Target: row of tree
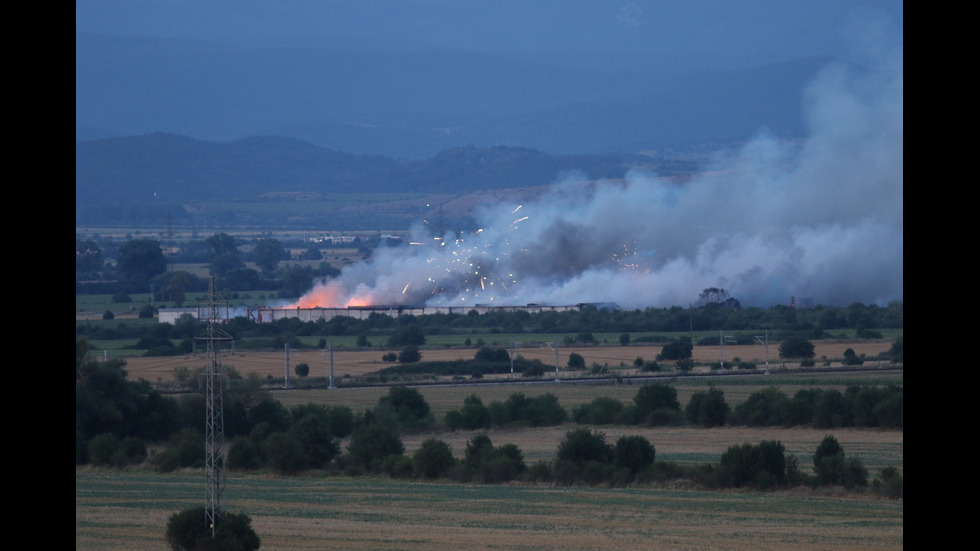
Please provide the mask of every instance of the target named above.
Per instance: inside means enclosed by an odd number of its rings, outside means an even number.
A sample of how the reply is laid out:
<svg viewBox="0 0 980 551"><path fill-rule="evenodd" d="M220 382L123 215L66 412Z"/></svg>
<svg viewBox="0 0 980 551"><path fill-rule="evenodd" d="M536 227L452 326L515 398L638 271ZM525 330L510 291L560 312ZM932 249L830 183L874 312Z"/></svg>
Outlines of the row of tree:
<svg viewBox="0 0 980 551"><path fill-rule="evenodd" d="M357 419L346 406L299 405L288 408L264 397L249 410L244 426L238 426L227 455L227 466L234 470L271 469L284 474L297 474L310 469L338 471L349 475L384 474L396 478L446 478L465 482L500 483L517 479L566 485L579 484L616 486L686 478L711 488L740 487L768 488L802 485L840 484L852 489L868 485L868 474L859 458L845 458L843 450L833 436L826 436L814 454L814 476L803 473L794 456L787 456L781 443L773 441L730 446L717 463L686 467L669 462L656 462L656 447L641 435L623 435L614 443L607 442L603 432L585 426L567 431L557 448L553 460L527 464L519 447L513 444L497 445L482 431L469 440L461 458L457 458L448 444L437 438L427 438L413 454L407 456L401 438L402 433L430 430L435 423L428 405L419 391L405 387L393 387ZM508 417L507 427L517 424L563 424L567 418L552 394L533 399L515 393L504 403L494 403L484 411L478 397L468 396L461 411L447 414L447 420L458 417L466 429L489 428L495 414ZM162 471L204 465L204 439L196 429L185 428L171 437L165 450L150 459ZM145 448L140 449L134 436L119 440L111 434L100 434L87 443L90 463L120 465L147 460ZM638 411L679 410L673 388L655 384L642 387L633 400ZM902 478L897 469L889 468L875 482L888 496L901 497ZM593 422L597 407L611 405L609 399L597 400L576 411L576 421ZM349 440L344 453L338 442L345 437ZM689 414L697 408L689 405Z"/></svg>
<svg viewBox="0 0 980 551"><path fill-rule="evenodd" d="M803 389L791 399L775 388L761 389L731 411L719 389L696 392L682 411L675 388L658 382L640 386L630 405L604 396L574 408L570 416L551 393L529 398L520 392L485 406L476 394L465 397L462 409L447 412L440 424L418 390L401 386L391 387L375 407L358 416L345 406L304 405L287 408L263 389L256 376L236 380L224 400L225 433L232 441L228 456L230 466L246 469L271 468L284 472L332 468L352 472L414 473L417 468L401 455L400 432L432 431L439 427L474 430L520 426L556 426L571 420L583 425L632 424L658 425L687 423L705 427L733 424L760 426L801 424L822 427L856 426L902 428L902 387L850 387L843 394L835 390ZM79 339L76 352L76 463L115 465L139 463L147 459L146 442L162 444L164 450L149 459L162 471L202 465L204 441L198 427L205 414L204 397L194 392L175 397L163 396L143 382L128 382L122 361L97 361L88 354L84 339ZM496 470L523 474L519 461L505 466L505 459L492 454L497 459ZM341 454L339 439L350 438L347 454ZM500 452L512 461L516 456L511 449Z"/></svg>
<svg viewBox="0 0 980 551"><path fill-rule="evenodd" d="M674 387L661 383L642 384L630 404L603 396L572 409L570 414L550 392L533 398L515 392L505 401L485 405L475 393L465 398L461 409L447 412L441 424L449 430L472 430L514 426L553 426L571 419L581 424L662 425L692 424L707 427L729 425L767 426L864 427L903 428L903 390L901 386L875 387L850 386L843 393L835 389L800 389L791 398L777 388L759 390L732 410L726 402L722 391L714 388L694 393L683 411ZM163 395L144 380L127 381L124 360L97 361L89 352L87 338L76 338L76 449L78 462L87 462L93 449L96 462L109 462L118 451L125 462L139 451L139 443L127 439L159 442L185 429L197 429L204 412L203 397L197 393L184 394L178 399ZM259 378L254 376L233 379L234 390L224 401L226 434L233 437L248 435L261 426L265 434L288 430L290 415L268 392ZM431 429L436 421L428 417L428 406L416 391L394 386L385 408L372 413L414 430ZM345 408L317 411L317 423L329 422L333 434L352 430L353 414Z"/></svg>

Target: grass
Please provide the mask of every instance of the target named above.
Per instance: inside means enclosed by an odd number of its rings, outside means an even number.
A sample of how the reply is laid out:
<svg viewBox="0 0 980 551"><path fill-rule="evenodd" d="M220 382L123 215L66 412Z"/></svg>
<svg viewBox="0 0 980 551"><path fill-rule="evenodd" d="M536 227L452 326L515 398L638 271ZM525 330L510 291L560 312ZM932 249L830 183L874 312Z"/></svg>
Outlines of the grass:
<svg viewBox="0 0 980 551"><path fill-rule="evenodd" d="M372 477L300 478L248 477L231 473L226 480L224 497L227 510L248 514L265 550L288 551L331 549L367 550L386 549L430 551L465 549L531 550L544 549L586 550L601 549L798 550L895 550L903 548L903 503L894 501L820 494L809 491L777 493L741 492L711 492L657 488L622 489L520 485L484 486L435 482L395 481ZM164 475L143 471L126 472L76 469L76 551L165 550L166 521L171 513L203 503L203 476L195 471Z"/></svg>

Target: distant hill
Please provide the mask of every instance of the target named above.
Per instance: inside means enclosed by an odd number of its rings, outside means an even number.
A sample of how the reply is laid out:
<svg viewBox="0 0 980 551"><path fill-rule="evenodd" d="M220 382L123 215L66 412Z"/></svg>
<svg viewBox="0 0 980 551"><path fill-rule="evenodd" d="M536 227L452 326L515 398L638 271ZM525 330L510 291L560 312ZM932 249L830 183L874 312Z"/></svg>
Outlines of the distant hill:
<svg viewBox="0 0 980 551"><path fill-rule="evenodd" d="M571 55L557 57L430 49L397 51L336 43L330 46L248 46L175 39L126 37L76 33L76 141L164 132L221 142L261 135L287 136L339 151L419 160L462 146L518 145L556 154L622 152L745 140L764 128L781 137L798 138L804 131L802 100L804 87L832 57L799 58L760 66L721 69L704 65L669 63L667 56Z"/></svg>
<svg viewBox="0 0 980 551"><path fill-rule="evenodd" d="M156 133L149 135L76 142L76 225L160 224L169 217L187 220L202 202L237 203L263 201L323 200L339 194L428 194L458 196L494 189L543 186L572 171L583 179L622 178L630 167L641 166L654 169L664 176L682 175L696 170L696 162L658 160L646 156L621 154L585 155L549 155L533 149L501 146L486 148L467 147L451 149L424 160L397 160L382 156L353 155L323 148L295 139L276 137L256 137L224 143L204 141L172 134ZM246 220L229 208L221 215L229 223L257 223ZM284 223L285 217L277 217L277 223Z"/></svg>

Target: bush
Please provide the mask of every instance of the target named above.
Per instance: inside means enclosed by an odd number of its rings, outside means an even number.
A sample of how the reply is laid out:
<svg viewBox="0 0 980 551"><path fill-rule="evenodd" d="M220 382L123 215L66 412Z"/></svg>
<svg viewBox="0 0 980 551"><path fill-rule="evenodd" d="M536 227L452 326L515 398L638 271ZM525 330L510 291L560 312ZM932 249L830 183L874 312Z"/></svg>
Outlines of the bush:
<svg viewBox="0 0 980 551"><path fill-rule="evenodd" d="M539 365L531 365L526 368L522 373L522 377L527 378L539 378L543 377L544 373L544 369Z"/></svg>
<svg viewBox="0 0 980 551"><path fill-rule="evenodd" d="M303 378L308 376L310 371L310 366L306 363L300 363L295 366L294 370L297 376Z"/></svg>
<svg viewBox="0 0 980 551"><path fill-rule="evenodd" d="M251 520L246 514L237 514L218 511L214 537L206 523L206 509L202 506L188 509L171 515L168 520L165 539L173 551L252 551L260 548L260 539L251 526Z"/></svg>
<svg viewBox="0 0 980 551"><path fill-rule="evenodd" d="M879 476L873 483L873 488L879 493L887 498L896 499L903 499L903 478L896 467L889 466L884 468L880 472Z"/></svg>

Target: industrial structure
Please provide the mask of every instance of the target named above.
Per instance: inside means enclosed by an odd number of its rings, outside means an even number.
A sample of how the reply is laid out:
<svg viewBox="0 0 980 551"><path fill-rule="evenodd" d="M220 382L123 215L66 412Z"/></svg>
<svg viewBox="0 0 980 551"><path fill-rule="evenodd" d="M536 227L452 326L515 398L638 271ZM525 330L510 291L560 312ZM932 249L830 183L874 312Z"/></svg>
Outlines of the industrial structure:
<svg viewBox="0 0 980 551"><path fill-rule="evenodd" d="M573 305L550 305L538 304L516 305L492 305L482 304L462 306L408 306L404 305L378 306L323 307L310 308L290 307L246 307L236 310L225 308L224 310L216 309L213 319L220 321L242 316L259 323L266 323L284 319L294 318L303 321L328 321L338 316L351 317L357 319L367 319L373 314L380 314L396 318L405 315L419 316L437 314L451 314L464 315L475 312L480 315L497 312L513 312L522 311L532 314L549 311L557 312L576 311L589 306L601 309L618 309L614 303L580 303ZM189 315L197 319L204 319L209 316L202 306L194 308L160 308L159 313L159 322L174 324L182 315Z"/></svg>

